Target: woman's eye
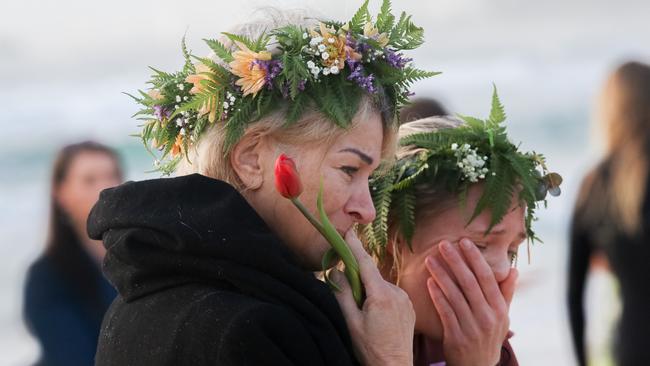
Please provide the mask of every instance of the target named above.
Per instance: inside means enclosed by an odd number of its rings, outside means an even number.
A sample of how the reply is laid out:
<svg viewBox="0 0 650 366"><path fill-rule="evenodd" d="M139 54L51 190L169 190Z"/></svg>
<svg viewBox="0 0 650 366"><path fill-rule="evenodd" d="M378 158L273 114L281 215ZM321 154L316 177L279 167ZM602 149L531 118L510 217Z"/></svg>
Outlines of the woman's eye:
<svg viewBox="0 0 650 366"><path fill-rule="evenodd" d="M350 166L342 166L340 169L346 174L351 177L359 170L358 168Z"/></svg>
<svg viewBox="0 0 650 366"><path fill-rule="evenodd" d="M481 251L485 250L487 247L487 245L483 243L475 243L476 247Z"/></svg>

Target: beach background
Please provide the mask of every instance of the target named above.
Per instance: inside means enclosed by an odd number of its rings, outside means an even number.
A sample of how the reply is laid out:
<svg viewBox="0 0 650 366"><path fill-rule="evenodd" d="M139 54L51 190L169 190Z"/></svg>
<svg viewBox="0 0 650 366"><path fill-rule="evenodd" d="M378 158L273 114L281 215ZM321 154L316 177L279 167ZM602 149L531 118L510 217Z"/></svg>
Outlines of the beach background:
<svg viewBox="0 0 650 366"><path fill-rule="evenodd" d="M137 139L127 135L138 132L137 123L129 117L138 109L123 92L133 92L143 87L150 73L146 66L172 71L181 67L180 39L186 34L188 47L197 55L207 55L208 49L200 39L212 38L236 23L255 17L265 7L306 9L328 18L348 19L362 2L337 0L319 1L242 0L238 1L135 1L117 0L110 2L25 0L0 2L0 168L0 365L27 365L37 358L39 348L22 323L21 306L25 270L43 249L47 226L49 173L54 153L64 144L92 138L119 149L130 181L158 177L148 172L152 162ZM493 82L497 85L508 116L508 126L514 142L522 142L523 148L545 153L550 167L564 176L562 196L549 200L549 210L541 210L537 226L544 243L531 247L531 264L527 263L524 246L519 262L520 282L511 310L512 344L522 365L574 365L565 304L568 224L580 179L601 155L598 130L592 126L596 97L607 73L626 59L650 62L650 27L647 22L650 2L626 0L530 1L498 0L393 1L393 11L412 13L415 23L426 28L426 44L411 54L419 68L444 72L439 76L416 84L416 96L438 98L450 111L479 117L488 115ZM591 277L589 291L590 340L597 365L608 365L607 345L617 310L616 287L610 276L601 272ZM379 9L380 0L370 2L374 14Z"/></svg>

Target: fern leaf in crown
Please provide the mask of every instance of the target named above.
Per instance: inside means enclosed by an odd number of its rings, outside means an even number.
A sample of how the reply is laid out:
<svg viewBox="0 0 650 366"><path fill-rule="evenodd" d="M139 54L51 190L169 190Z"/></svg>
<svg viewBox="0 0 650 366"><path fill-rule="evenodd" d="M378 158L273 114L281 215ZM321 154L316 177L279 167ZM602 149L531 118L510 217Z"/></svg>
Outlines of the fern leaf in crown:
<svg viewBox="0 0 650 366"><path fill-rule="evenodd" d="M380 170L371 179L371 190L377 213L374 222L364 227L364 236L371 250L382 256L388 240L388 222L390 217L396 218L399 232L409 245L415 231L416 205L415 194L417 185L424 185L445 190L458 196L459 203L464 204L467 191L472 184L481 183L485 186L469 220L468 224L487 209L490 213L490 223L486 233L504 217L511 206L513 195L517 194L520 200L526 207L525 225L529 242L540 241L531 227L536 218L535 212L541 201L545 207L548 193L555 197L560 194L561 175L548 171L544 157L534 152L522 152L509 141L504 124L506 115L494 86L491 112L486 120L465 116L459 116L466 124L456 128L443 129L433 132L424 132L406 136L400 140L400 145L416 147L418 152L399 160L388 170Z"/></svg>
<svg viewBox="0 0 650 366"><path fill-rule="evenodd" d="M140 91L139 96L132 96L143 108L135 115L143 120L142 131L138 136L155 158L156 170L169 174L175 170L176 166L211 124L224 123L226 138L224 154L239 140L247 126L281 106L286 106L286 125L297 122L308 106L314 107L342 128L347 127L355 114L363 94L367 93L388 107L394 121L400 107L408 102L411 85L416 81L439 74L417 69L403 51L419 47L423 42L423 29L414 25L409 15L402 13L399 18L392 14L390 1L384 0L378 15L373 19L368 10L368 0L366 0L348 23L322 22L311 28L289 25L267 31L256 39L229 33L222 33L228 43L213 38L204 40L219 60L197 57L190 54L183 39L182 48L186 64L180 72L168 73L154 69L148 92Z"/></svg>

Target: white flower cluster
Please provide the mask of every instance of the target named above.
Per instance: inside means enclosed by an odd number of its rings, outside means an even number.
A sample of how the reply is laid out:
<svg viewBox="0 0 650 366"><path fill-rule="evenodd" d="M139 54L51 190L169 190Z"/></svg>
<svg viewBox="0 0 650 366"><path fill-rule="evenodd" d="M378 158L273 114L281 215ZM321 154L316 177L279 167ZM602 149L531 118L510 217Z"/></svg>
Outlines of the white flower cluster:
<svg viewBox="0 0 650 366"><path fill-rule="evenodd" d="M223 103L224 112L227 114L232 108L235 104L236 100L236 97L229 91L227 91L225 100Z"/></svg>
<svg viewBox="0 0 650 366"><path fill-rule="evenodd" d="M320 36L310 38L309 47L304 49L306 53L315 56L325 61L329 60L331 55L327 51L327 47L323 42L324 38ZM336 74L340 73L339 66L339 60L337 59L331 67L322 67L312 60L307 61L307 66L315 79L317 79L322 72L323 75ZM327 39L327 43L333 44L336 40L332 37ZM310 36L306 33L304 33L303 38L307 38Z"/></svg>
<svg viewBox="0 0 650 366"><path fill-rule="evenodd" d="M469 144L464 144L460 146L454 142L451 146L452 151L457 159L457 166L460 168L466 179L473 183L478 182L478 179L485 179L485 174L489 172L489 169L485 167L488 157L486 156L478 156L476 147L472 149Z"/></svg>
<svg viewBox="0 0 650 366"><path fill-rule="evenodd" d="M176 104L177 103L180 103L184 101L188 101L189 97L187 95L182 97L180 96L182 95L176 95L175 100ZM185 85L183 83L179 83L178 85L177 83L177 87L182 93L185 89ZM177 104L173 107L176 109L179 109L181 105Z"/></svg>

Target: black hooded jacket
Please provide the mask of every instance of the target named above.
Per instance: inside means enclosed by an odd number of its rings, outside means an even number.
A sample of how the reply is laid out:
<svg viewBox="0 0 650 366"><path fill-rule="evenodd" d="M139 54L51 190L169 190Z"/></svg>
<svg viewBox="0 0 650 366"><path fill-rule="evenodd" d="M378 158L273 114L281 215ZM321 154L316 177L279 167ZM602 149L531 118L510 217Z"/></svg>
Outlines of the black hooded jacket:
<svg viewBox="0 0 650 366"><path fill-rule="evenodd" d="M107 252L103 268L105 275L120 293L103 320L96 358L96 366L161 365L356 365L348 331L337 301L329 289L310 272L301 269L292 255L241 195L231 185L197 174L187 176L128 183L103 191L89 218L88 231L92 238L103 239Z"/></svg>

